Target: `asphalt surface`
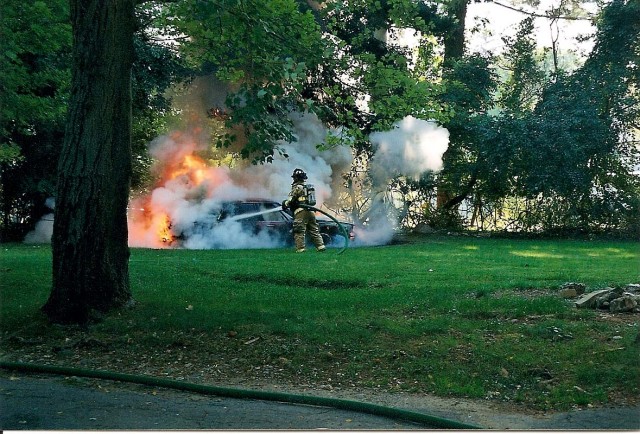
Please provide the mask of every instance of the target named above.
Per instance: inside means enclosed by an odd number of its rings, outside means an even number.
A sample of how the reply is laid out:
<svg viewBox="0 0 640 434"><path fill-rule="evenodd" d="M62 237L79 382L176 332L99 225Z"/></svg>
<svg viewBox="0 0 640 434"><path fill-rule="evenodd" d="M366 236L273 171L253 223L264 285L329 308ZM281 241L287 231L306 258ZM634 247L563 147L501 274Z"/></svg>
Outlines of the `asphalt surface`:
<svg viewBox="0 0 640 434"><path fill-rule="evenodd" d="M234 430L256 430L260 429L279 430L410 430L429 428L421 425L371 415L328 408L304 405L295 405L265 401L224 398L166 389L132 385L123 385L108 381L71 378L16 375L8 378L0 377L0 427L4 430Z"/></svg>
<svg viewBox="0 0 640 434"><path fill-rule="evenodd" d="M427 430L433 427L368 414L314 406L288 404L275 402L226 398L111 381L71 377L10 373L4 372L0 377L0 429L5 430L122 430L130 431L151 430L405 430ZM453 410L445 415L418 409L430 415L476 425L495 430L640 430L640 407L604 408L553 414L541 417L515 414L470 414Z"/></svg>

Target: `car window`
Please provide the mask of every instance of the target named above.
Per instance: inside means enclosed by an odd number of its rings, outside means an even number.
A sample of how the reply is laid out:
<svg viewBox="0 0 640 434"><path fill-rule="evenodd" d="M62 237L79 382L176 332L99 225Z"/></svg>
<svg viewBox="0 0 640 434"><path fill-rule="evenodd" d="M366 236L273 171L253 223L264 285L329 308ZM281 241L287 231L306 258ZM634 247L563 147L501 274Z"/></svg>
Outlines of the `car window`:
<svg viewBox="0 0 640 434"><path fill-rule="evenodd" d="M256 203L239 203L238 205L237 214L245 214L252 213L256 212L260 210L260 204Z"/></svg>
<svg viewBox="0 0 640 434"><path fill-rule="evenodd" d="M267 213L263 215L264 220L267 221L276 221L278 222L287 221L287 219L282 211L276 211L268 213Z"/></svg>
<svg viewBox="0 0 640 434"><path fill-rule="evenodd" d="M233 216L237 214L237 207L235 203L224 203L218 217L219 222L220 221Z"/></svg>

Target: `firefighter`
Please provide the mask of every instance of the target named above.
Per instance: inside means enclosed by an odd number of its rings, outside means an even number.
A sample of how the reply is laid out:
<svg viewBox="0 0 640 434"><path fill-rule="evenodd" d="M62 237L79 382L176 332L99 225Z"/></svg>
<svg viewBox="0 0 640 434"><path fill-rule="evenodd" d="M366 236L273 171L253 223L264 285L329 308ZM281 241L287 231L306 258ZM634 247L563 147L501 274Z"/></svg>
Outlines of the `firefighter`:
<svg viewBox="0 0 640 434"><path fill-rule="evenodd" d="M323 240L320 234L318 224L314 212L308 209L302 207L299 205L309 205L308 200L308 187L306 183L307 175L302 169L295 169L292 175L293 181L291 191L287 199L282 202L282 207L284 210L289 209L293 212L294 217L293 230L296 252L301 253L305 251L306 242L305 235L308 230L310 238L318 251L322 252L326 250Z"/></svg>

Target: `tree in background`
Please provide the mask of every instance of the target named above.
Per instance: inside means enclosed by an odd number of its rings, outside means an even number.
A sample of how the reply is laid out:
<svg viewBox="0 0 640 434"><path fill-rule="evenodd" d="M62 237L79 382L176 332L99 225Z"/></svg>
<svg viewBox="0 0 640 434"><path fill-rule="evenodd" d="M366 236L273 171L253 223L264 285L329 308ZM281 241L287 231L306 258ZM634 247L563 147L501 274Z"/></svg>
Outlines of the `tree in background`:
<svg viewBox="0 0 640 434"><path fill-rule="evenodd" d="M467 55L465 32L469 0L451 0L444 3L444 9L451 26L442 36L443 53L442 76L447 86L447 92L440 97L451 108L453 115L444 125L450 132L449 147L443 156L444 168L435 180L437 192L435 209L427 207L426 223L435 228L462 229L463 223L457 207L475 192L479 179L484 179L483 173L492 172L496 165L492 158L498 156L488 149L494 140L491 118L489 112L495 105L494 96L497 86L497 77L491 68L495 60L491 55ZM497 192L491 185L487 188L494 196ZM494 175L491 184L496 184L497 179Z"/></svg>
<svg viewBox="0 0 640 434"><path fill-rule="evenodd" d="M447 92L441 97L456 113L445 125L450 133L449 147L444 156L444 168L437 178L438 195L436 209L429 214L427 223L436 228L461 228L463 223L458 212L458 205L472 197L496 198L504 195L505 182L508 178L508 166L504 161L509 155L509 151L496 146L496 135L495 120L489 111L495 106L494 94L498 85L498 79L491 67L492 58L474 55L450 61L445 71L447 82Z"/></svg>
<svg viewBox="0 0 640 434"><path fill-rule="evenodd" d="M0 56L0 73L2 80L0 91L0 210L2 217L0 224L0 240L21 240L26 232L36 223L43 214L51 212L45 206L45 200L54 195L57 157L64 132L64 119L69 92L70 70L71 27L68 20L68 2L64 0L53 0L45 2L1 2L0 7L0 37L3 47Z"/></svg>
<svg viewBox="0 0 640 434"><path fill-rule="evenodd" d="M633 171L640 158L637 134L640 116L640 97L638 90L640 71L640 22L636 19L640 14L640 5L636 2L615 0L604 9L598 21L595 46L584 65L573 74L559 75L556 81L548 86L528 121L525 137L527 146L522 146L518 164L524 169L518 183L519 193L529 198L536 198L539 206L537 212L545 230L560 230L575 229L586 232L617 228L638 231L638 192L640 181Z"/></svg>
<svg viewBox="0 0 640 434"><path fill-rule="evenodd" d="M47 199L55 197L57 163L64 138L64 121L70 96L71 64L71 29L68 0L45 2L5 2L0 5L0 32L5 50L0 56L3 84L0 88L1 109L0 126L0 241L20 241L44 215L51 214ZM147 27L153 19L156 8L154 2L139 4L136 10L137 25L134 40L135 55L132 79L133 97L132 109L133 121L132 141L133 165L132 188L143 188L149 177L150 158L147 152L147 143L166 129L167 119L171 117L171 102L166 95L166 89L185 78L189 73L171 47L156 40L147 31Z"/></svg>
<svg viewBox="0 0 640 434"><path fill-rule="evenodd" d="M444 211L434 223L448 225L460 224L457 206L464 201L473 209L472 222L482 213L494 213L493 223L479 223L480 227L496 228L497 218L508 229L531 231L581 230L586 231L619 228L632 229L637 207L637 175L630 174L639 152L633 134L637 130L638 108L637 89L638 37L637 20L630 19L637 13L637 4L620 0L612 2L603 10L599 21L595 47L584 66L571 73L556 68L544 74L541 54L536 52L531 19L524 19L515 38L505 38L507 48L501 66L510 72L497 89L481 77L490 77L477 68L469 75L455 69L460 62L447 63L448 91L444 96L457 113L446 126L451 132L450 146L445 156L445 168L439 178L439 186L449 194L440 201ZM481 106L471 104L470 94L461 90L477 89L477 95L490 95Z"/></svg>

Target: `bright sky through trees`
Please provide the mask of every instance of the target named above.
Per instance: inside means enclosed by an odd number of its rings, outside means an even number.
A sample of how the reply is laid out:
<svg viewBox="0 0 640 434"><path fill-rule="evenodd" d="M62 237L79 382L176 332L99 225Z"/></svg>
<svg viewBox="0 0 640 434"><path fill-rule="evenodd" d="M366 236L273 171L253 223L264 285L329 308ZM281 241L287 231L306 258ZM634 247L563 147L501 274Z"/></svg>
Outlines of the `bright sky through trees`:
<svg viewBox="0 0 640 434"><path fill-rule="evenodd" d="M488 24L484 29L469 38L469 48L471 52L483 52L487 51L500 52L504 44L501 38L506 35L515 36L518 24L528 15L490 2L477 3L473 2L469 4L467 15L467 31L480 24L482 19L488 20ZM535 22L538 47L552 47L552 36L557 37L560 51L575 50L582 56L586 56L592 48L592 41L579 42L577 38L594 33L595 28L589 20L562 20L552 29L550 20L543 18L536 18ZM558 8L559 0L542 0L540 6L535 9L524 6L516 8L543 15L554 7ZM506 0L502 4L512 7L512 3ZM594 13L593 4L588 4L591 8L588 13Z"/></svg>

